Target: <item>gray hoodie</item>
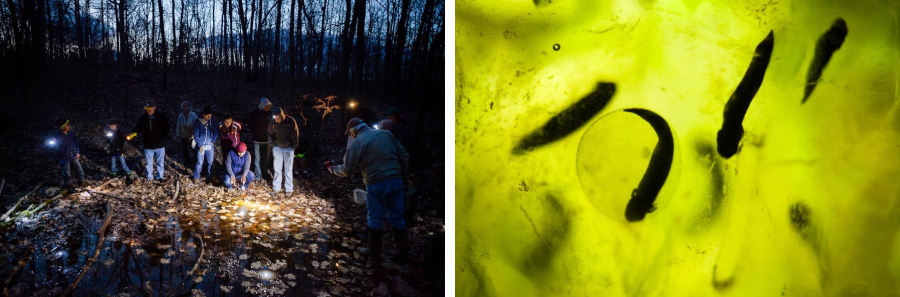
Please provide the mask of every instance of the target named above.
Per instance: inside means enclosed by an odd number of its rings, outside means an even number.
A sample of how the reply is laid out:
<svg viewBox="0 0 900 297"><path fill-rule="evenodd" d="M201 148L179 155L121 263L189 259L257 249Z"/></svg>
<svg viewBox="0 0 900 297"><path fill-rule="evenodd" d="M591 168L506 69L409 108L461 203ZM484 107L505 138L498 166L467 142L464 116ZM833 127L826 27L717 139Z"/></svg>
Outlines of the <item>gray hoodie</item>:
<svg viewBox="0 0 900 297"><path fill-rule="evenodd" d="M349 146L343 160L344 164L332 166L331 171L336 175L345 177L350 175L357 169L361 170L365 184L372 184L393 179L400 179L407 175L408 162L409 156L404 148L396 138L389 131L379 130L373 130L367 127L363 127L358 130L356 137Z"/></svg>

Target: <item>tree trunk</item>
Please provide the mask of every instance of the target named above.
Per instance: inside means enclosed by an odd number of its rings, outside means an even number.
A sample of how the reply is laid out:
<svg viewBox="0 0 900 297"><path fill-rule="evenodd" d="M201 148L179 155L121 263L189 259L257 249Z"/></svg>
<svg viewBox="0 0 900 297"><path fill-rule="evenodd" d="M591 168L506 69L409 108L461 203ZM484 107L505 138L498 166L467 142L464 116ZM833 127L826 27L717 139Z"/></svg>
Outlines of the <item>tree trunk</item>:
<svg viewBox="0 0 900 297"><path fill-rule="evenodd" d="M392 64L396 66L392 74L390 79L393 83L394 90L405 90L401 87L402 75L402 67L407 37L410 8L410 0L403 0L401 8L401 16L398 28L394 55ZM407 96L401 92L399 95L399 101Z"/></svg>
<svg viewBox="0 0 900 297"><path fill-rule="evenodd" d="M162 53L162 58L160 61L162 65L163 76L162 85L162 90L167 90L167 60L168 48L166 42L166 37L164 33L164 12L162 2L162 0L157 0L159 13L159 25L162 48L160 52Z"/></svg>
<svg viewBox="0 0 900 297"><path fill-rule="evenodd" d="M296 2L296 0L291 0L291 6L289 16L289 65L289 76L293 78L296 77L296 58L295 33L295 21L294 17Z"/></svg>
<svg viewBox="0 0 900 297"><path fill-rule="evenodd" d="M349 86L349 73L352 44L352 35L354 35L354 29L355 27L351 21L356 20L352 18L352 0L346 0L346 7L342 35L342 46L341 64L339 72L340 76L339 82L343 86Z"/></svg>
<svg viewBox="0 0 900 297"><path fill-rule="evenodd" d="M76 36L76 40L78 47L78 54L77 58L80 60L84 58L84 45L82 29L83 28L81 18L81 6L79 0L75 0L74 3L75 7L74 11L75 25Z"/></svg>
<svg viewBox="0 0 900 297"><path fill-rule="evenodd" d="M356 33L355 63L353 71L353 88L359 90L361 89L363 80L363 69L365 65L366 54L365 50L366 48L365 33L366 1L364 0L356 0L356 4L354 9L354 13L356 20Z"/></svg>
<svg viewBox="0 0 900 297"><path fill-rule="evenodd" d="M22 31L19 26L19 18L17 18L17 10L13 0L7 0L7 3L10 14L9 20L13 29L15 43L14 54L14 72L18 74L17 77L23 77L24 73L24 59L22 51L22 46L24 38L24 35Z"/></svg>
<svg viewBox="0 0 900 297"><path fill-rule="evenodd" d="M244 58L243 62L247 81L251 80L251 64L250 42L248 37L247 26L247 20L246 16L244 12L244 5L242 0L237 0L238 8L238 12L241 29L241 41L243 52Z"/></svg>
<svg viewBox="0 0 900 297"><path fill-rule="evenodd" d="M276 22L275 35L275 47L273 52L272 73L272 85L275 85L275 81L277 77L280 72L279 60L279 56L281 51L281 31L282 9L282 0L276 0L277 10Z"/></svg>

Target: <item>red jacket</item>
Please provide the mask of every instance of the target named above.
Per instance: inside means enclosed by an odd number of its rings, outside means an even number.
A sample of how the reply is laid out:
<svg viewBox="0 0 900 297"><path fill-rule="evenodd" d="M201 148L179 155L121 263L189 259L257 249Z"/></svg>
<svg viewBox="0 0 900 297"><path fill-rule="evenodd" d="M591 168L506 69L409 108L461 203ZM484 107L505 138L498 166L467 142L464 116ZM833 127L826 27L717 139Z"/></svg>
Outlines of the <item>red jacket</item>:
<svg viewBox="0 0 900 297"><path fill-rule="evenodd" d="M232 121L232 125L228 127L224 126L223 122L219 122L219 137L223 149L227 149L228 151L233 150L240 141L240 132L242 127L241 123L236 121ZM226 153L224 150L222 154Z"/></svg>

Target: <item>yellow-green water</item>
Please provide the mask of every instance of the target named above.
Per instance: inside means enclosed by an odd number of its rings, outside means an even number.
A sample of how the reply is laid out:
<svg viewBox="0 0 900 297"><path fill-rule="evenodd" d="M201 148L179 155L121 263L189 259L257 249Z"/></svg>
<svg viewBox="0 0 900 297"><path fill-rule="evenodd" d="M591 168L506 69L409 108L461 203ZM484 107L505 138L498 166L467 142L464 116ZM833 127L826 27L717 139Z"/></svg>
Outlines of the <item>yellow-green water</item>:
<svg viewBox="0 0 900 297"><path fill-rule="evenodd" d="M900 295L900 51L900 1L598 1L576 0L510 1L462 0L456 2L456 293L465 296L896 296ZM656 201L658 209L639 222L627 223L621 211L646 168L657 139L651 127L639 118L620 110L632 107L650 109L666 119L675 137L675 157L668 180ZM764 79L743 120L744 135L740 152L727 160L717 155L716 132L721 128L723 108L747 70L756 46L770 31L774 31L774 49ZM569 135L521 154L513 154L515 144L592 91L600 81L615 83L617 89L608 106ZM817 87L804 105L801 101L816 43L838 17L846 21L849 33L824 70Z"/></svg>

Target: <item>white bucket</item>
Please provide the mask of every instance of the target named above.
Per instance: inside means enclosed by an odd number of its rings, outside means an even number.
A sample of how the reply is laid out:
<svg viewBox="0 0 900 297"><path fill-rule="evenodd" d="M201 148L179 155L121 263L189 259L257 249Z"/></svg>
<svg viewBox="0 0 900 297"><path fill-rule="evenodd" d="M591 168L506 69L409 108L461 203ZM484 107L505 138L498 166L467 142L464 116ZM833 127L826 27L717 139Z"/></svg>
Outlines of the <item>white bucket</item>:
<svg viewBox="0 0 900 297"><path fill-rule="evenodd" d="M358 204L366 204L366 191L361 189L355 189L352 196L353 200Z"/></svg>

